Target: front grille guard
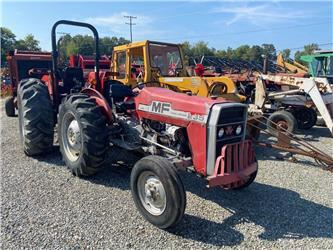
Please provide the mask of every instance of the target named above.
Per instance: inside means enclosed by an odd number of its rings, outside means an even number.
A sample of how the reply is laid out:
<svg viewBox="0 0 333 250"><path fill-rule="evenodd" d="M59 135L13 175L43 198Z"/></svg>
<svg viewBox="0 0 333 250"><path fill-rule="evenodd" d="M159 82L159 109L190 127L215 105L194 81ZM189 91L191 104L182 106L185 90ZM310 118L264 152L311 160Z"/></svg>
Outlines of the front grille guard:
<svg viewBox="0 0 333 250"><path fill-rule="evenodd" d="M208 120L207 129L207 138L206 171L207 176L211 176L214 175L214 170L216 162L216 158L220 156L221 151L224 145L235 143L243 140L245 139L245 129L247 118L247 105L239 103L220 103L212 106ZM232 131L232 134L225 134L226 137L221 140L218 136L218 131L221 127L230 126L236 125L237 124L242 124L243 128L242 136L236 136ZM233 113L231 111L242 109L242 115L240 116L239 112Z"/></svg>
<svg viewBox="0 0 333 250"><path fill-rule="evenodd" d="M222 186L227 188L236 187L243 184L249 177L253 173L257 170L257 166L254 149L250 140L245 140L245 141L229 144L222 147L221 151L221 155L216 159L214 171L213 175L212 175L207 178L209 187L216 186Z"/></svg>

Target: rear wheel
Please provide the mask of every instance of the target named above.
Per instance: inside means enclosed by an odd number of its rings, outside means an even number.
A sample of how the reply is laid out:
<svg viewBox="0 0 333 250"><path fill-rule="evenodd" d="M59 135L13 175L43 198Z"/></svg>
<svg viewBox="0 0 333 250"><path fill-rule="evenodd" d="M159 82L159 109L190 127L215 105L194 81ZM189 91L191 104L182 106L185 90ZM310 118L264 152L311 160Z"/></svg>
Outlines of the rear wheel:
<svg viewBox="0 0 333 250"><path fill-rule="evenodd" d="M286 129L289 133L293 133L295 131L297 122L293 115L289 112L284 110L280 111L277 111L270 115L267 122L267 127L268 131L275 135L277 135L278 131L282 131L283 133Z"/></svg>
<svg viewBox="0 0 333 250"><path fill-rule="evenodd" d="M5 100L5 111L7 116L10 117L15 117L15 112L14 97L7 97Z"/></svg>
<svg viewBox="0 0 333 250"><path fill-rule="evenodd" d="M60 106L58 122L58 131L60 151L66 164L75 176L88 176L97 173L101 168L106 159L108 144L108 136L105 116L103 115L101 107L96 104L94 99L84 94L75 94L67 97L65 101Z"/></svg>
<svg viewBox="0 0 333 250"><path fill-rule="evenodd" d="M30 78L32 79L26 79L20 82L17 97L18 106L19 126L21 141L25 153L30 156L42 154L50 151L53 146L54 124L54 114L51 100L48 91L47 86L45 85L38 79Z"/></svg>
<svg viewBox="0 0 333 250"><path fill-rule="evenodd" d="M297 121L297 125L299 129L304 129L306 130L311 128L316 124L317 120L317 115L316 111L312 108L303 107L303 108L295 110L293 113L294 116Z"/></svg>
<svg viewBox="0 0 333 250"><path fill-rule="evenodd" d="M164 229L175 226L182 218L185 210L186 202L186 194L182 183L173 165L165 158L157 156L148 156L138 161L133 168L131 175L131 190L134 201L139 211L149 222L158 227Z"/></svg>

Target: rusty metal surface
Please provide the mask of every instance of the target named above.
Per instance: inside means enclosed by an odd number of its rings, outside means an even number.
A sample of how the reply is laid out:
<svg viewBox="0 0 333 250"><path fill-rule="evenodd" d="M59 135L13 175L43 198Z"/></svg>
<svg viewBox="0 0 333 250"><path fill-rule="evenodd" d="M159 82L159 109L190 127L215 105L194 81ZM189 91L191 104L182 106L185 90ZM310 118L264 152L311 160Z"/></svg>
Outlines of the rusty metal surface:
<svg viewBox="0 0 333 250"><path fill-rule="evenodd" d="M261 141L259 140L255 141L256 144L263 147L273 148L279 150L292 153L293 154L297 154L313 158L317 163L319 165L326 170L333 171L333 157L319 149L308 142L302 139L282 128L279 128L279 131L276 132L277 136L271 132L266 129L261 129L260 125L266 125L268 118L261 116L257 116L249 119L248 126L255 128L259 130L264 133L277 138L277 143L272 143L265 141ZM277 125L273 121L272 124ZM275 129L271 127L270 129Z"/></svg>

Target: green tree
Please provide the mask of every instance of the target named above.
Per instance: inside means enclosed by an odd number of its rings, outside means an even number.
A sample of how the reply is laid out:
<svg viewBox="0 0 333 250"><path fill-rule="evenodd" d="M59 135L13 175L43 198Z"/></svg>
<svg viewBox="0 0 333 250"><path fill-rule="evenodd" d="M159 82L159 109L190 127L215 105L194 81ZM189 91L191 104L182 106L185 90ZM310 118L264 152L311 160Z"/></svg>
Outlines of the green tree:
<svg viewBox="0 0 333 250"><path fill-rule="evenodd" d="M200 41L196 43L191 49L193 56L213 56L215 53L216 52L214 48L209 48L207 43L203 41Z"/></svg>
<svg viewBox="0 0 333 250"><path fill-rule="evenodd" d="M270 61L276 61L276 50L273 44L262 44L262 51L264 56L267 56Z"/></svg>
<svg viewBox="0 0 333 250"><path fill-rule="evenodd" d="M67 48L72 38L69 34L67 34L65 35L60 37L57 42L58 43L59 57L61 62L63 62L67 61L68 56L67 55Z"/></svg>
<svg viewBox="0 0 333 250"><path fill-rule="evenodd" d="M69 56L73 54L79 54L87 56L93 55L94 51L94 37L87 35L79 35L71 36L68 34L59 39L59 44L60 58L61 62L66 62ZM99 39L99 49L101 55L112 55L113 48L118 45L129 43L129 41L124 38L120 37L121 38L113 37L104 37Z"/></svg>
<svg viewBox="0 0 333 250"><path fill-rule="evenodd" d="M263 51L262 47L258 46L259 45L255 45L251 47L249 53L249 61L255 62L259 64L262 63L262 57Z"/></svg>
<svg viewBox="0 0 333 250"><path fill-rule="evenodd" d="M285 49L282 51L282 55L285 60L289 59L290 57L290 53L291 53L290 49Z"/></svg>
<svg viewBox="0 0 333 250"><path fill-rule="evenodd" d="M115 37L104 37L100 39L100 54L103 55L112 55L113 48L116 46L125 44L129 43L129 41L122 37L119 38Z"/></svg>
<svg viewBox="0 0 333 250"><path fill-rule="evenodd" d="M300 60L300 57L303 55L309 55L315 53L313 52L320 49L318 45L318 44L313 43L311 44L305 45L303 50L301 51L296 51L294 57L296 62L297 60L297 62L302 64L306 66L307 66L307 63L304 62Z"/></svg>
<svg viewBox="0 0 333 250"><path fill-rule="evenodd" d="M236 50L234 50L233 56L232 54L232 58L235 58L245 60L249 60L250 58L250 46L248 45L243 45L239 46Z"/></svg>
<svg viewBox="0 0 333 250"><path fill-rule="evenodd" d="M16 49L24 50L35 51L39 51L42 49L39 46L39 41L35 39L33 35L31 34L29 34L22 39L16 41L15 46Z"/></svg>
<svg viewBox="0 0 333 250"><path fill-rule="evenodd" d="M183 53L184 53L184 55L186 58L191 57L193 56L192 49L192 48L191 44L187 41L186 41L181 44Z"/></svg>
<svg viewBox="0 0 333 250"><path fill-rule="evenodd" d="M225 50L217 50L215 55L218 57L225 58L227 58L227 51Z"/></svg>
<svg viewBox="0 0 333 250"><path fill-rule="evenodd" d="M6 55L9 51L14 49L14 46L16 41L15 37L16 38L15 34L9 29L4 27L0 27L1 43L1 67L3 67L6 61Z"/></svg>

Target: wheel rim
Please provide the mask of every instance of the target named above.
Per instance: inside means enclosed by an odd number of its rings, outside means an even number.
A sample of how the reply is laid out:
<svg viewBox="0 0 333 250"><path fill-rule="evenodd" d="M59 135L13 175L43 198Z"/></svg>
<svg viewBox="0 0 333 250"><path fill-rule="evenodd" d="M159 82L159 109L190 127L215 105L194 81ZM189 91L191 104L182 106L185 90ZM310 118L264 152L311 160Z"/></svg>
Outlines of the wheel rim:
<svg viewBox="0 0 333 250"><path fill-rule="evenodd" d="M81 134L79 125L76 119L75 118L74 114L70 113L68 113L64 115L61 131L61 135L64 148L64 151L67 157L70 161L75 161L79 158L81 150L82 143L81 142Z"/></svg>
<svg viewBox="0 0 333 250"><path fill-rule="evenodd" d="M19 129L21 140L21 142L24 142L25 127L24 124L23 109L22 111L23 107L20 96L18 96L18 113L19 123L20 131Z"/></svg>
<svg viewBox="0 0 333 250"><path fill-rule="evenodd" d="M147 171L141 174L138 179L137 186L140 200L145 209L150 213L155 216L161 215L164 211L166 207L166 195L164 187L162 183L158 177L153 172Z"/></svg>
<svg viewBox="0 0 333 250"><path fill-rule="evenodd" d="M276 122L277 126L277 127L276 129L281 131L288 130L288 123L286 121L282 120Z"/></svg>

